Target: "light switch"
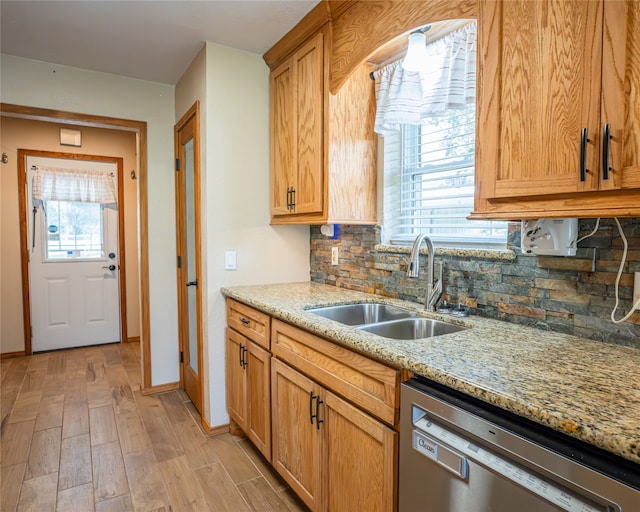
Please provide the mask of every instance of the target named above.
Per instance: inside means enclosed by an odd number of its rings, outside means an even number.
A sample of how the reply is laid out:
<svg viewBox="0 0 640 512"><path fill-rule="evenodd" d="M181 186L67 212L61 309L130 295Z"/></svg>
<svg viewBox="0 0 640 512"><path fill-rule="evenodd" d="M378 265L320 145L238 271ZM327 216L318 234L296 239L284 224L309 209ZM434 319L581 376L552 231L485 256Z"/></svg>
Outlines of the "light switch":
<svg viewBox="0 0 640 512"><path fill-rule="evenodd" d="M236 270L236 251L225 251L225 270Z"/></svg>

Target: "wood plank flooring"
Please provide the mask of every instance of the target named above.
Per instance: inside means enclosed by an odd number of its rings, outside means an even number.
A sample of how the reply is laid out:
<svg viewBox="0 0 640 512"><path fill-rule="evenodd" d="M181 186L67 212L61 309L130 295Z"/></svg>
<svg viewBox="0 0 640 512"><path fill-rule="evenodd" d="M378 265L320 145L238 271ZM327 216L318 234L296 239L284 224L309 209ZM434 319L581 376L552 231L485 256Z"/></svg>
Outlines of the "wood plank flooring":
<svg viewBox="0 0 640 512"><path fill-rule="evenodd" d="M306 511L305 507L247 439L226 435L205 437L188 397L181 390L146 396L140 394L139 342L46 353L1 360L0 437L1 486L0 507L1 512L18 511L108 512L113 511L204 511L227 512L272 511Z"/></svg>

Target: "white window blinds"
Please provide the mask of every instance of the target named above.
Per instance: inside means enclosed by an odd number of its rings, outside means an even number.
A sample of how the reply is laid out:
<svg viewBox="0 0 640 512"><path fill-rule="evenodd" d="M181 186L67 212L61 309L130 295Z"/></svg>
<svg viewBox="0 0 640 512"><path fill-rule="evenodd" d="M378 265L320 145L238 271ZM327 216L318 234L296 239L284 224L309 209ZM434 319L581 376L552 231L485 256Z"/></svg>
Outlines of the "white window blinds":
<svg viewBox="0 0 640 512"><path fill-rule="evenodd" d="M40 201L49 200L85 202L107 204L117 204L117 196L116 187L111 172L107 171L98 171L43 167L38 166L34 172L33 181L33 198Z"/></svg>

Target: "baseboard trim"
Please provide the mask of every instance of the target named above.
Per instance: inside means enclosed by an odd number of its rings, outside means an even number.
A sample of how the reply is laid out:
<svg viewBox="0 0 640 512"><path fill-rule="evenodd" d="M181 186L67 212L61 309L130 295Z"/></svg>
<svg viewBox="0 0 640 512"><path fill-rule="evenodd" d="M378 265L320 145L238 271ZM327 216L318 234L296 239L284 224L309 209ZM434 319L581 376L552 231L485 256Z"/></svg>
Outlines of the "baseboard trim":
<svg viewBox="0 0 640 512"><path fill-rule="evenodd" d="M140 342L140 336L136 336L134 337L128 337L126 341L129 343L138 342Z"/></svg>
<svg viewBox="0 0 640 512"><path fill-rule="evenodd" d="M176 390L180 388L180 382L171 382L173 383L168 383L160 385L148 387L149 388L141 388L140 392L143 395L147 395L159 393Z"/></svg>
<svg viewBox="0 0 640 512"><path fill-rule="evenodd" d="M12 358L21 357L26 355L26 353L23 349L22 351L18 351L2 353L0 355L0 359L7 359Z"/></svg>
<svg viewBox="0 0 640 512"><path fill-rule="evenodd" d="M215 436L228 433L229 431L229 424L220 425L213 427L209 427L207 423L208 428L205 429L208 433L209 436ZM203 418L203 427L206 422Z"/></svg>

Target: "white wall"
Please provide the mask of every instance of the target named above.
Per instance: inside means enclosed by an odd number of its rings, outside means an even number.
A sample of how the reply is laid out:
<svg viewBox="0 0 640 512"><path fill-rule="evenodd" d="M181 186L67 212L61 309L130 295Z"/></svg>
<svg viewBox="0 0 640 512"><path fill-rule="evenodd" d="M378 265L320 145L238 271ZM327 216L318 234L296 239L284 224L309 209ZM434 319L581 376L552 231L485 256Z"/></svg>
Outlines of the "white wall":
<svg viewBox="0 0 640 512"><path fill-rule="evenodd" d="M207 249L208 347L211 416L209 420L212 427L228 423L225 400L224 342L225 310L224 298L219 291L221 286L299 281L309 281L309 226L269 226L269 159L268 68L260 56L211 43L206 43L206 138L205 183L206 228L203 244ZM237 271L224 270L224 253L228 250L237 251Z"/></svg>
<svg viewBox="0 0 640 512"><path fill-rule="evenodd" d="M35 107L143 121L147 122L148 147L149 267L152 385L179 381L177 329L175 222L173 152L174 100L174 86L139 80L5 55L1 55L0 89L2 102Z"/></svg>

